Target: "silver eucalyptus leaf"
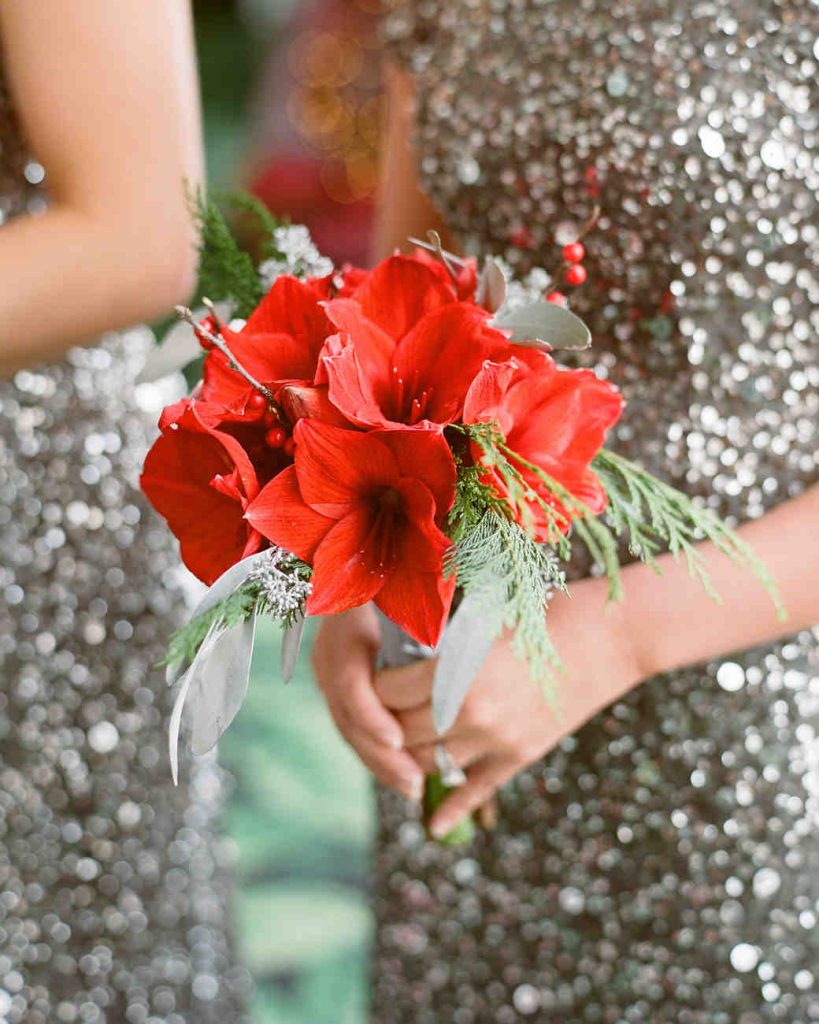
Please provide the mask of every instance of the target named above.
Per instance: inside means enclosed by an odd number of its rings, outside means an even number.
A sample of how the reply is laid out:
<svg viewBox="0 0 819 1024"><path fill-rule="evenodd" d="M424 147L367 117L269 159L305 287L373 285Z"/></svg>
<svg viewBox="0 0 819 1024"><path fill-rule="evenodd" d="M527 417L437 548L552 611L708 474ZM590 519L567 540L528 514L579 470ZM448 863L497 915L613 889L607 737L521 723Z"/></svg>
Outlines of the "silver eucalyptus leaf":
<svg viewBox="0 0 819 1024"><path fill-rule="evenodd" d="M302 615L298 615L289 626L284 629L282 640L281 655L281 675L284 683L289 683L293 677L302 643L306 618Z"/></svg>
<svg viewBox="0 0 819 1024"><path fill-rule="evenodd" d="M137 378L137 383L151 383L169 375L180 371L204 353L191 325L181 320L169 329L162 340L149 354ZM232 302L219 302L214 307L221 320L228 321L232 310ZM199 307L194 312L194 317L199 320L205 317L209 311L204 307Z"/></svg>
<svg viewBox="0 0 819 1024"><path fill-rule="evenodd" d="M499 602L492 602L490 592L482 589L465 596L446 628L438 648L438 658L433 679L432 700L433 723L438 734L443 735L451 728L459 714L469 690L493 644L500 634L503 624L502 615L498 613Z"/></svg>
<svg viewBox="0 0 819 1024"><path fill-rule="evenodd" d="M172 777L175 786L178 782L178 746L182 715L188 694L195 675L203 663L209 656L218 635L216 628L212 625L205 637L190 668L185 672L169 721L169 753Z"/></svg>
<svg viewBox="0 0 819 1024"><path fill-rule="evenodd" d="M506 299L506 281L503 271L497 262L490 257L486 257L478 282L475 297L476 303L493 312L501 309Z"/></svg>
<svg viewBox="0 0 819 1024"><path fill-rule="evenodd" d="M189 622L207 612L241 586L259 564L269 557L269 551L265 550L249 556L236 563L223 573L209 588L198 603L189 617ZM166 670L166 680L169 685L173 685L180 677L185 668L184 664L174 667L168 666Z"/></svg>
<svg viewBox="0 0 819 1024"><path fill-rule="evenodd" d="M256 628L256 614L233 628L219 632L207 656L201 660L194 672L187 701L192 711L192 725L191 748L195 755L204 754L213 748L235 717L241 707L247 692Z"/></svg>
<svg viewBox="0 0 819 1024"><path fill-rule="evenodd" d="M498 310L492 322L493 326L512 331L511 341L519 345L538 347L545 345L557 349L578 351L590 348L591 336L589 329L581 319L567 309L557 304L543 300L538 300L525 305Z"/></svg>
<svg viewBox="0 0 819 1024"><path fill-rule="evenodd" d="M376 608L381 630L381 643L379 648L378 661L379 668L388 667L403 667L421 659L431 658L435 656L435 649L421 644L405 633L401 628L378 609Z"/></svg>

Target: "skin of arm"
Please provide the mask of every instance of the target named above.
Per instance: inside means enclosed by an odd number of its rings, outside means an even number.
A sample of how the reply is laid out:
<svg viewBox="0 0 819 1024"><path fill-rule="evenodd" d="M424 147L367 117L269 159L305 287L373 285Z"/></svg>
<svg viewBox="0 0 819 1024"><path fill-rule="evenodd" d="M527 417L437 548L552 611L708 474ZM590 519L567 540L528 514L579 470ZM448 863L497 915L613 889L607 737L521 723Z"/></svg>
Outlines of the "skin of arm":
<svg viewBox="0 0 819 1024"><path fill-rule="evenodd" d="M126 5L97 0L69 3L64 0L5 0L0 6L0 34L12 97L30 149L46 170L50 204L43 216L16 218L0 231L0 376L7 376L20 367L55 358L72 344L90 340L103 331L154 317L187 298L194 285L196 260L194 236L183 183L199 184L203 168L198 88L188 0L146 0Z"/></svg>
<svg viewBox="0 0 819 1024"><path fill-rule="evenodd" d="M723 603L716 603L670 554L660 557L662 576L638 562L623 568L624 601L608 605L606 582L590 578L571 585L571 598L558 594L548 607L549 628L565 669L559 681L559 714L555 715L504 637L494 647L472 687L457 722L445 738L448 751L467 771L468 781L443 803L431 821L432 834L444 835L465 816L483 805L501 785L646 678L773 640L819 623L819 484L739 529L739 535L754 548L780 589L789 618L780 622L770 597L746 569L739 568L707 542L698 547ZM430 702L434 665L430 660L376 673L377 624L371 609L364 607L322 627L314 658L319 680L342 732L354 747L367 743L365 761L381 781L411 796L418 794L422 772L432 771L435 736ZM402 169L385 183L384 198L391 208L401 205L402 189L413 195L413 183L406 180L413 162L387 157L387 166ZM389 211L380 235L385 251L400 241L398 233L417 233L424 225L409 225ZM359 652L353 676L338 684L339 644ZM402 126L391 122L391 145L408 148L409 120ZM364 696L368 702L367 715L358 710ZM407 83L399 82L400 90L399 99L406 96ZM424 215L414 198L410 208ZM380 704L369 702L374 690Z"/></svg>

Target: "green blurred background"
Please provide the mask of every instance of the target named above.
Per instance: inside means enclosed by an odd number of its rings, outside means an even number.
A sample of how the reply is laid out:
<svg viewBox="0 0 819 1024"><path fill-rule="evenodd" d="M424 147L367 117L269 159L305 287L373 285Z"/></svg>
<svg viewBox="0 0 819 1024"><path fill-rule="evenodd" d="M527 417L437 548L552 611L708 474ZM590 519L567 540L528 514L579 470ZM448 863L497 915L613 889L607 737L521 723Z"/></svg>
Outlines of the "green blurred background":
<svg viewBox="0 0 819 1024"><path fill-rule="evenodd" d="M260 628L248 700L220 746L220 758L236 778L224 826L238 847L238 887L235 916L236 939L242 961L252 972L256 988L252 1009L254 1024L358 1024L365 1020L368 961L371 923L366 894L373 812L370 783L363 769L336 733L313 681L307 657L303 652L295 679L285 688L278 680L279 630L267 622ZM275 54L276 35L286 23L292 4L280 0L233 3L201 0L194 4L203 98L209 178L212 187L234 187L242 182L250 135L248 111L258 77Z"/></svg>

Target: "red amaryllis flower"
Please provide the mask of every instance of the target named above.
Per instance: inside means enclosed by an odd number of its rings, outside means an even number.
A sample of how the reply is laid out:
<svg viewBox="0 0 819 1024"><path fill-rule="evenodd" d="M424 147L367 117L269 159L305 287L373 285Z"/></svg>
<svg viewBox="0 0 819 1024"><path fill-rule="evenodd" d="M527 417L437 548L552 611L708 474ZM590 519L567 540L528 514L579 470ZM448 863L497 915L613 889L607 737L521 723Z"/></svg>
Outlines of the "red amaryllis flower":
<svg viewBox="0 0 819 1024"><path fill-rule="evenodd" d="M156 510L166 519L171 530L180 542L182 560L197 577L208 584L241 558L260 550L264 539L244 518L246 508L260 490L253 467L241 444L234 438L215 429L199 416L195 400L173 406L174 414L163 417L164 430L147 455L141 478L141 486Z"/></svg>
<svg viewBox="0 0 819 1024"><path fill-rule="evenodd" d="M476 259L472 258L465 259L455 267L455 277L439 257L421 248L416 248L410 256L433 271L440 280L450 288L457 299L464 301L473 301L475 294L478 280Z"/></svg>
<svg viewBox="0 0 819 1024"><path fill-rule="evenodd" d="M596 377L590 369L561 369L548 354L521 348L513 357L502 363L487 362L472 384L465 402L464 423L496 423L510 448L525 460L541 469L597 514L606 507L606 494L590 463L604 442L607 430L619 419L625 402L614 386ZM521 463L516 463L525 480L539 496L569 521L571 514L533 471ZM528 520L525 524L540 541L549 538L548 517L535 499L527 505ZM487 477L503 497L508 498L508 492L497 470L487 469ZM473 444L473 456L480 462L482 454L478 446Z"/></svg>
<svg viewBox="0 0 819 1024"><path fill-rule="evenodd" d="M321 304L330 295L330 282L328 278L301 281L285 274L277 280L241 330L237 332L223 327L222 337L238 362L257 380L271 389L276 394L280 386L289 381L313 382L319 355L326 338L332 331ZM261 416L265 412L263 403L254 410L252 403L257 393L240 374L231 369L226 357L217 349L211 348L205 360L203 373L202 400L223 406L227 412L243 416Z"/></svg>
<svg viewBox="0 0 819 1024"><path fill-rule="evenodd" d="M361 433L307 419L295 425L295 463L267 485L246 511L248 522L270 540L313 565L313 591L306 606L309 614L334 614L374 600L383 612L421 643L435 645L446 621L454 590L454 580L442 577L442 557L450 543L440 528L454 498L455 466L448 446L440 432L393 429Z"/></svg>
<svg viewBox="0 0 819 1024"><path fill-rule="evenodd" d="M362 426L450 424L460 418L467 388L485 360L495 357L509 346L505 334L488 326L488 313L474 304L455 301L451 287L417 259L395 256L380 263L355 292L353 298L332 300L326 304L327 315L340 333L327 341L322 359L322 371L326 378L331 402L352 422Z"/></svg>

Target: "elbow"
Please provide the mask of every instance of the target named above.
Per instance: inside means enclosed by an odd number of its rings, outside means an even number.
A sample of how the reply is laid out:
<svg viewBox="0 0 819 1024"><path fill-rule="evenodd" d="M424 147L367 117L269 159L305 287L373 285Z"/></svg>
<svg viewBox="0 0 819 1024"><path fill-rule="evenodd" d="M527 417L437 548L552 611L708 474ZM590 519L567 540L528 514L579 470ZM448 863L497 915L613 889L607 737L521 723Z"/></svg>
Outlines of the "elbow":
<svg viewBox="0 0 819 1024"><path fill-rule="evenodd" d="M164 221L152 215L139 224L132 211L126 222L117 224L107 220L95 223L92 230L95 242L92 256L93 266L99 268L99 279L105 282L106 320L112 329L140 322L153 322L166 316L176 305L188 303L196 287L198 262L196 240L191 224L177 216Z"/></svg>
<svg viewBox="0 0 819 1024"><path fill-rule="evenodd" d="M198 256L190 231L155 239L156 243L143 258L143 272L134 276L141 281L139 301L144 307L137 319L153 320L165 315L177 305L187 303L195 291L197 279Z"/></svg>

